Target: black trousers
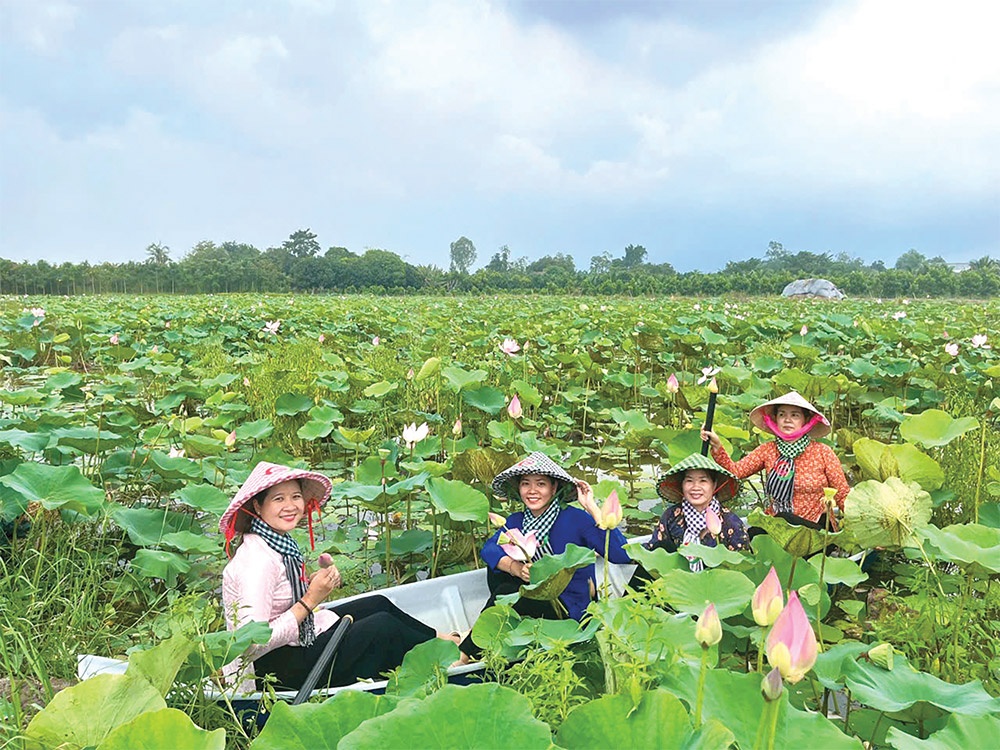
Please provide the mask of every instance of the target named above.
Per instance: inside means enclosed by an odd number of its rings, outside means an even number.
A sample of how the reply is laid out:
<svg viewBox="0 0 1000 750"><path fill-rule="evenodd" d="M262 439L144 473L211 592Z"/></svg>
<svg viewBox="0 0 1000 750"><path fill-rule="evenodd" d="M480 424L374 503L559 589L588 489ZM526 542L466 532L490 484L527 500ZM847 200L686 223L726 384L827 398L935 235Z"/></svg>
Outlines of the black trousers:
<svg viewBox="0 0 1000 750"><path fill-rule="evenodd" d="M376 594L331 608L340 616L351 615L355 621L349 627L326 676L317 684L321 687L349 685L363 678L377 678L383 673L399 666L410 648L436 637L436 631L402 611L382 595ZM311 647L282 646L263 655L253 662L259 689L262 685L261 677L267 673L276 676L279 689L297 690L303 683L336 628L332 627L318 636Z"/></svg>
<svg viewBox="0 0 1000 750"><path fill-rule="evenodd" d="M496 604L496 596L516 593L523 584L523 580L501 571L487 569L487 581L490 594L486 603L483 608L484 610ZM551 601L520 598L513 608L520 616L546 619L561 619ZM474 643L470 632L460 645L460 650L473 659L478 659L481 654L481 648Z"/></svg>

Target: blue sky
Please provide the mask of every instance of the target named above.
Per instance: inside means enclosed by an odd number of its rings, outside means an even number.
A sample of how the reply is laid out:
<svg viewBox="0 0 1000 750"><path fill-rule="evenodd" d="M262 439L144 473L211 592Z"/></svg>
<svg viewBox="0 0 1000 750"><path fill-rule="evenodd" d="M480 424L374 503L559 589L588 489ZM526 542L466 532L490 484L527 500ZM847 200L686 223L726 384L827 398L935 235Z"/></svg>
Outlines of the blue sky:
<svg viewBox="0 0 1000 750"><path fill-rule="evenodd" d="M592 256L642 243L652 262L670 262L680 270L721 268L727 261L763 255L771 239L794 251L845 253L890 263L909 248L957 262L1000 253L1000 61L995 41L1000 5L992 0L634 0L396 0L212 0L1 0L0 5L0 257L57 262L142 260L150 242L164 242L177 260L200 240L248 242L263 250L308 226L323 246L390 249L413 263L447 266L449 244L463 234L474 241L480 266L504 243L515 258L567 252L585 269Z"/></svg>

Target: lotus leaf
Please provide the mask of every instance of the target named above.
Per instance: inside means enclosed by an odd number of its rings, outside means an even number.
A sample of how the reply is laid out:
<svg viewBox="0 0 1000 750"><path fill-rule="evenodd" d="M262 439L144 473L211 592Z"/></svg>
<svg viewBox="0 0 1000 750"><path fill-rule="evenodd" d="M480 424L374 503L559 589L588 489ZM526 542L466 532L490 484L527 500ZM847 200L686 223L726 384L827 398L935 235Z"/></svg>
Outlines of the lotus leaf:
<svg viewBox="0 0 1000 750"><path fill-rule="evenodd" d="M804 526L792 524L782 518L766 514L757 507L749 514L746 524L764 529L768 535L790 554L795 557L806 557L822 550L829 544L836 544L841 532L830 533Z"/></svg>
<svg viewBox="0 0 1000 750"><path fill-rule="evenodd" d="M545 649L550 649L558 645L568 645L585 642L593 638L599 627L599 621L591 620L584 626L572 619L556 620L533 618L527 618L520 621L515 628L505 636L505 643L515 647L521 647L531 644L538 644Z"/></svg>
<svg viewBox="0 0 1000 750"><path fill-rule="evenodd" d="M815 555L808 560L818 573L823 566L824 582L828 584L845 584L853 588L859 583L868 579L868 575L862 571L859 565L853 560L848 558L827 556L824 564L822 555Z"/></svg>
<svg viewBox="0 0 1000 750"><path fill-rule="evenodd" d="M202 478L202 471L198 464L184 457L171 457L160 451L150 451L150 460L160 476L167 480L194 480Z"/></svg>
<svg viewBox="0 0 1000 750"><path fill-rule="evenodd" d="M397 389L399 384L383 380L370 385L363 390L363 394L369 398L380 398Z"/></svg>
<svg viewBox="0 0 1000 750"><path fill-rule="evenodd" d="M285 416L293 416L307 411L314 406L313 400L307 396L301 394L289 393L284 393L275 400L275 410L278 415Z"/></svg>
<svg viewBox="0 0 1000 750"><path fill-rule="evenodd" d="M391 712L366 720L341 740L337 750L347 750L378 747L417 747L427 750L493 747L501 736L505 745L523 750L547 750L552 745L549 726L534 718L528 698L511 689L497 684L474 684L463 687L448 685L421 701L404 701Z"/></svg>
<svg viewBox="0 0 1000 750"><path fill-rule="evenodd" d="M455 366L450 366L444 368L441 372L447 381L450 387L453 391L458 392L466 388L483 382L486 378L488 374L485 370L476 369L471 372L466 371L459 367Z"/></svg>
<svg viewBox="0 0 1000 750"><path fill-rule="evenodd" d="M844 525L858 544L864 547L901 547L913 544L915 530L929 522L932 510L931 496L915 482L906 482L890 475L884 482L869 480L860 483L851 489L845 501Z"/></svg>
<svg viewBox="0 0 1000 750"><path fill-rule="evenodd" d="M415 379L418 383L438 373L441 368L441 357L430 357L425 361L416 375Z"/></svg>
<svg viewBox="0 0 1000 750"><path fill-rule="evenodd" d="M720 619L742 613L750 602L756 586L745 574L736 571L713 569L706 569L697 574L678 570L674 570L664 573L661 578L667 601L676 611L694 615L701 615L708 603L714 603Z"/></svg>
<svg viewBox="0 0 1000 750"><path fill-rule="evenodd" d="M537 407L542 404L542 396L538 389L524 380L516 379L511 382L510 389L518 395L522 404Z"/></svg>
<svg viewBox="0 0 1000 750"><path fill-rule="evenodd" d="M237 440L261 440L268 437L273 433L274 427L271 421L267 419L262 419L242 424L235 429Z"/></svg>
<svg viewBox="0 0 1000 750"><path fill-rule="evenodd" d="M297 430L297 436L303 440L310 441L326 437L334 430L334 425L332 422L314 419L312 419Z"/></svg>
<svg viewBox="0 0 1000 750"><path fill-rule="evenodd" d="M990 528L1000 528L1000 503L985 503L979 506L979 523Z"/></svg>
<svg viewBox="0 0 1000 750"><path fill-rule="evenodd" d="M488 414L493 415L499 412L506 405L506 398L503 392L491 386L483 386L474 389L469 388L462 390L462 401Z"/></svg>
<svg viewBox="0 0 1000 750"><path fill-rule="evenodd" d="M350 690L341 692L322 703L305 703L294 707L282 702L276 703L264 728L252 744L253 750L336 750L344 736L352 732L365 721L392 711L397 706L399 699L395 696L374 694L367 692Z"/></svg>
<svg viewBox="0 0 1000 750"><path fill-rule="evenodd" d="M225 729L205 730L198 727L186 713L171 707L141 714L128 723L115 729L98 745L97 750L175 750L180 747L189 750L224 750L226 746Z"/></svg>
<svg viewBox="0 0 1000 750"><path fill-rule="evenodd" d="M433 505L437 510L447 513L450 518L455 521L472 521L480 523L485 522L489 511L489 501L485 495L469 486L463 482L439 478L431 478L426 481L427 490Z"/></svg>
<svg viewBox="0 0 1000 750"><path fill-rule="evenodd" d="M655 577L659 577L669 571L677 570L686 571L690 570L689 562L683 556L676 552L672 553L662 549L648 550L640 544L630 543L625 548L629 556Z"/></svg>
<svg viewBox="0 0 1000 750"><path fill-rule="evenodd" d="M210 536L185 530L163 534L159 543L184 553L195 553L208 554L217 553L221 547L219 540Z"/></svg>
<svg viewBox="0 0 1000 750"><path fill-rule="evenodd" d="M434 538L431 531L423 529L408 529L397 535L393 535L391 543L391 554L396 555L413 554L423 552L431 548ZM385 538L381 537L371 550L377 555L384 555L386 550Z"/></svg>
<svg viewBox="0 0 1000 750"><path fill-rule="evenodd" d="M131 564L132 569L144 577L160 579L166 582L168 586L172 587L176 585L178 575L188 572L192 564L184 557L175 553L163 550L152 550L144 548L138 550Z"/></svg>
<svg viewBox="0 0 1000 750"><path fill-rule="evenodd" d="M958 748L972 749L995 746L1000 736L1000 717L987 715L981 716L965 716L953 714L949 718L946 726L923 741L892 726L888 731L885 739L890 746L899 750L951 750Z"/></svg>
<svg viewBox="0 0 1000 750"><path fill-rule="evenodd" d="M27 503L39 501L46 510L64 509L90 516L95 514L105 505L105 495L104 491L92 485L76 466L52 466L28 462L19 464L13 472L0 478L0 482L13 491L21 495Z"/></svg>
<svg viewBox="0 0 1000 750"><path fill-rule="evenodd" d="M679 699L667 691L658 689L644 693L637 706L627 695L607 695L573 709L560 727L555 739L559 747L566 749L608 747L641 748L704 748L709 749L729 747L735 740L734 734L716 719L709 720L696 730L692 726L687 712Z"/></svg>
<svg viewBox="0 0 1000 750"><path fill-rule="evenodd" d="M193 458L198 458L206 456L213 456L220 455L226 451L225 443L221 440L209 436L194 434L189 434L184 436L182 443L187 454Z"/></svg>
<svg viewBox="0 0 1000 750"><path fill-rule="evenodd" d="M165 699L172 688L176 675L195 647L195 643L179 633L149 649L130 653L126 674L136 674L144 678L158 690Z"/></svg>
<svg viewBox="0 0 1000 750"><path fill-rule="evenodd" d="M940 529L932 525L923 526L917 530L917 535L928 542L927 553L939 560L947 560L965 566L973 566L991 573L1000 573L1000 530L977 524L956 524Z"/></svg>
<svg viewBox="0 0 1000 750"><path fill-rule="evenodd" d="M967 417L956 419L951 417L947 412L937 409L928 409L916 415L908 416L900 426L900 435L909 442L916 443L928 448L944 446L953 440L971 430L977 429L979 425L978 419L971 417Z"/></svg>
<svg viewBox="0 0 1000 750"><path fill-rule="evenodd" d="M459 651L457 645L449 640L435 638L417 645L407 652L400 667L390 676L385 694L403 697L422 698L440 684L447 682L447 668L459 658Z"/></svg>
<svg viewBox="0 0 1000 750"><path fill-rule="evenodd" d="M118 525L127 532L131 541L138 546L151 546L159 544L163 535L178 531L189 530L194 526L194 520L190 515L161 509L146 508L138 507L126 508L118 506L111 511L111 516Z"/></svg>
<svg viewBox="0 0 1000 750"><path fill-rule="evenodd" d="M228 495L213 485L203 483L199 484L189 484L176 493L177 502L220 517L228 506L230 500Z"/></svg>
<svg viewBox="0 0 1000 750"><path fill-rule="evenodd" d="M130 674L101 674L56 693L51 702L31 720L25 732L27 748L85 748L99 745L112 730L130 722L142 713L166 708L165 702L159 691L142 676Z"/></svg>
<svg viewBox="0 0 1000 750"><path fill-rule="evenodd" d="M4 430L0 430L0 444L5 444L18 449L31 453L39 452L45 449L49 444L52 438L50 433L36 432L29 432L18 429L8 429Z"/></svg>
<svg viewBox="0 0 1000 750"><path fill-rule="evenodd" d="M916 482L928 492L940 488L944 480L943 470L937 462L908 443L888 445L866 438L862 438L855 441L852 447L866 477L873 479L884 480L890 477L898 477L908 482Z"/></svg>

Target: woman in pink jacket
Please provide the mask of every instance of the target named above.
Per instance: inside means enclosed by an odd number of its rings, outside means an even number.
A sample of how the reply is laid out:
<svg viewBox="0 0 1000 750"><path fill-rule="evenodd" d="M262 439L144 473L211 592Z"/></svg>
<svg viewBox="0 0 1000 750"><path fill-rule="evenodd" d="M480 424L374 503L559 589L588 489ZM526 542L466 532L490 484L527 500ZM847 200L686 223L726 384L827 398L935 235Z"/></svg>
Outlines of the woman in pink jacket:
<svg viewBox="0 0 1000 750"><path fill-rule="evenodd" d="M312 516L330 496L331 483L323 474L262 462L255 467L220 520L220 530L225 534L227 554L235 535L242 536L238 548L223 572L223 603L228 629L233 630L250 621L268 622L272 636L266 644L251 646L241 659L226 666L224 673L232 676L248 663L260 688L262 675L273 674L280 689L299 689L334 630L333 625L348 613L355 619L340 646L331 669L320 684L333 686L350 684L362 678L373 678L400 665L407 650L436 636L457 641L457 635L441 634L402 611L382 595L372 595L330 608L319 607L342 581L336 566L321 568L308 577L302 552L289 534L307 514L312 535ZM252 689L248 673L242 687Z"/></svg>

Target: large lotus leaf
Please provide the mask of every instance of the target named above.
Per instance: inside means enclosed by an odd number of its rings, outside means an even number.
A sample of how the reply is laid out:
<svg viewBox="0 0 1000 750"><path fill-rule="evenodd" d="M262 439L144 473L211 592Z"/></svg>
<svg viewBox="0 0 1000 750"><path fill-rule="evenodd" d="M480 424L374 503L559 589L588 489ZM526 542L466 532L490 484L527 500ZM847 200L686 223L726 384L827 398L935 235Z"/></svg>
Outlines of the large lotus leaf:
<svg viewBox="0 0 1000 750"><path fill-rule="evenodd" d="M474 448L462 452L454 457L452 474L455 479L471 483L476 480L486 486L490 486L493 478L516 461L516 457L513 453L502 452L489 448ZM498 424L493 421L489 424Z"/></svg>
<svg viewBox="0 0 1000 750"><path fill-rule="evenodd" d="M901 547L913 544L915 530L929 523L932 511L932 501L930 495L914 482L907 483L896 477L890 476L884 482L865 480L852 488L845 501L844 525L854 540L863 547Z"/></svg>
<svg viewBox="0 0 1000 750"><path fill-rule="evenodd" d="M506 398L503 392L491 386L483 386L473 389L466 389L462 391L462 401L490 415L498 413L506 404Z"/></svg>
<svg viewBox="0 0 1000 750"><path fill-rule="evenodd" d="M718 720L731 730L740 748L753 748L761 719L765 713L765 703L761 691L761 675L755 672L737 673L719 669L710 669L706 675L703 710L703 718ZM822 748L826 750L850 749L861 750L863 746L858 738L846 736L836 725L821 714L802 711L791 706L788 701L789 691L785 690L780 698L781 703L775 739L775 748ZM661 681L661 687L675 694L691 706L695 704L699 668L695 665L683 666Z"/></svg>
<svg viewBox="0 0 1000 750"><path fill-rule="evenodd" d="M654 577L658 577L669 571L676 570L689 571L690 567L686 558L677 552L672 553L662 549L647 550L641 543L630 543L624 548L630 557Z"/></svg>
<svg viewBox="0 0 1000 750"><path fill-rule="evenodd" d="M994 503L984 503L979 506L979 517L978 522L982 525L992 528L1000 528L1000 503L992 502Z"/></svg>
<svg viewBox="0 0 1000 750"><path fill-rule="evenodd" d="M421 471L401 481L386 485L385 490L386 494L394 496L414 490L415 488L424 486L430 475L427 471Z"/></svg>
<svg viewBox="0 0 1000 750"><path fill-rule="evenodd" d="M415 382L420 382L438 373L441 368L441 357L429 357L423 364L415 377Z"/></svg>
<svg viewBox="0 0 1000 750"><path fill-rule="evenodd" d="M854 587L859 583L867 579L868 575L862 571L859 565L850 558L834 557L827 556L824 564L822 555L816 555L808 559L809 564L813 566L818 574L822 567L824 584L845 584L850 587Z"/></svg>
<svg viewBox="0 0 1000 750"><path fill-rule="evenodd" d="M741 553L729 549L722 544L717 544L713 547L698 543L683 546L683 557L687 558L691 557L701 559L708 568L715 568L725 563L729 568L737 568L749 564L747 556Z"/></svg>
<svg viewBox="0 0 1000 750"><path fill-rule="evenodd" d="M333 430L335 426L332 422L316 419L312 419L297 430L297 436L303 440L310 441L327 437Z"/></svg>
<svg viewBox="0 0 1000 750"><path fill-rule="evenodd" d="M383 380L372 384L366 387L363 391L363 395L369 398L379 398L398 388L398 384Z"/></svg>
<svg viewBox="0 0 1000 750"><path fill-rule="evenodd" d="M152 450L150 454L150 460L156 469L157 473L165 480L200 480L202 476L202 471L199 465L195 462L183 457L171 457L162 451Z"/></svg>
<svg viewBox="0 0 1000 750"><path fill-rule="evenodd" d="M226 451L226 446L223 440L204 435L196 434L188 434L183 437L182 444L187 455L196 458L220 455Z"/></svg>
<svg viewBox="0 0 1000 750"><path fill-rule="evenodd" d="M284 393L277 398L275 402L275 410L278 415L285 416L293 416L307 411L314 406L313 400L309 397L301 394L289 393Z"/></svg>
<svg viewBox="0 0 1000 750"><path fill-rule="evenodd" d="M813 671L820 683L826 688L833 691L842 690L844 686L844 671L848 663L852 663L860 655L866 653L872 645L853 641L847 641L828 648L818 654Z"/></svg>
<svg viewBox="0 0 1000 750"><path fill-rule="evenodd" d="M225 729L205 730L198 727L187 714L180 710L172 708L164 708L157 711L151 711L138 716L130 722L114 730L98 745L97 750L176 750L181 747L187 750L224 750L226 746Z"/></svg>
<svg viewBox="0 0 1000 750"><path fill-rule="evenodd" d="M607 695L573 709L562 724L555 739L558 746L567 750L616 747L631 748L700 748L711 749L728 747L736 740L732 732L716 720L709 720L696 730L692 727L688 714L680 700L669 692L658 689L644 693L637 707L627 695Z"/></svg>
<svg viewBox="0 0 1000 750"><path fill-rule="evenodd" d="M450 366L442 369L441 372L447 381L450 388L456 392L460 391L465 388L481 383L485 380L488 374L485 370L477 369L471 372L466 371L457 366Z"/></svg>
<svg viewBox="0 0 1000 750"><path fill-rule="evenodd" d="M987 715L971 717L953 714L949 718L946 726L926 739L921 740L895 727L890 728L886 736L887 743L897 750L953 750L959 747L968 750L995 747L1000 739L1000 717Z"/></svg>
<svg viewBox="0 0 1000 750"><path fill-rule="evenodd" d="M67 389L80 384L83 382L83 377L78 373L68 370L57 372L47 378L44 386L45 390L51 392L51 391Z"/></svg>
<svg viewBox="0 0 1000 750"><path fill-rule="evenodd" d="M518 657L518 650L509 645L510 635L522 621L521 616L509 605L499 603L484 610L475 621L472 631L472 639L480 648L501 652L507 659L512 661Z"/></svg>
<svg viewBox="0 0 1000 750"><path fill-rule="evenodd" d="M195 533L185 530L164 534L160 540L160 544L170 547L180 552L207 554L215 553L222 549L222 544L218 537L207 536L202 533Z"/></svg>
<svg viewBox="0 0 1000 750"><path fill-rule="evenodd" d="M459 658L458 646L450 640L435 638L417 645L407 652L399 669L391 675L385 693L405 697L421 698L433 691L434 687L447 681L447 671L449 666Z"/></svg>
<svg viewBox="0 0 1000 750"><path fill-rule="evenodd" d="M944 446L963 434L979 427L979 421L975 417L954 418L946 412L938 409L929 409L919 414L907 417L900 426L900 434L906 441L919 444L927 448Z"/></svg>
<svg viewBox="0 0 1000 750"><path fill-rule="evenodd" d="M474 684L463 687L449 685L420 701L404 701L392 712L367 720L341 740L337 750L365 750L369 748L411 747L427 750L496 747L498 743L520 750L545 750L552 746L549 726L533 716L528 698L512 689L494 684Z"/></svg>
<svg viewBox="0 0 1000 750"><path fill-rule="evenodd" d="M239 425L235 431L238 440L261 440L266 438L272 434L274 429L273 423L268 419L261 419Z"/></svg>
<svg viewBox="0 0 1000 750"><path fill-rule="evenodd" d="M699 615L703 612L708 603L714 603L720 619L742 613L750 602L756 586L747 576L738 571L705 569L699 573L693 573L676 570L663 574L661 578L668 603L678 612Z"/></svg>
<svg viewBox="0 0 1000 750"><path fill-rule="evenodd" d="M294 707L282 702L276 703L264 728L252 744L253 750L336 750L344 736L352 732L365 721L392 711L398 705L399 697L387 695L382 696L362 691L349 690L341 692L322 703L305 703Z"/></svg>
<svg viewBox="0 0 1000 750"><path fill-rule="evenodd" d="M173 685L176 675L195 647L194 642L182 635L177 634L149 649L133 652L129 656L126 674L136 674L144 678L157 689L162 696L166 697Z"/></svg>
<svg viewBox="0 0 1000 750"><path fill-rule="evenodd" d="M918 535L929 543L928 554L939 560L947 560L964 566L975 565L991 573L1000 573L1000 530L977 524L957 524L940 529L932 525L924 526L917 531Z"/></svg>
<svg viewBox="0 0 1000 750"><path fill-rule="evenodd" d="M166 703L156 688L143 677L129 674L100 674L57 693L51 702L31 720L25 732L27 748L84 748L98 745L112 730L129 722L142 713L166 708Z"/></svg>
<svg viewBox="0 0 1000 750"><path fill-rule="evenodd" d="M52 466L29 462L25 462L18 465L12 473L0 478L0 482L19 494L28 502L39 501L45 509L62 509L74 511L88 516L96 514L105 504L105 495L104 491L92 485L76 466Z"/></svg>
<svg viewBox="0 0 1000 750"><path fill-rule="evenodd" d="M846 660L842 664L845 684L852 694L852 698L874 709L894 713L929 704L950 713L977 716L1000 712L1000 698L994 698L987 693L979 680L959 685L948 683L930 674L915 670L903 654L896 652L894 656L894 666L892 670L886 670L868 661Z"/></svg>
<svg viewBox="0 0 1000 750"><path fill-rule="evenodd" d="M271 629L269 623L257 621L249 621L234 631L225 630L208 633L201 637L200 648L189 655L184 670L178 678L179 683L194 683L215 672L235 659L253 644L263 644L268 642L271 636Z"/></svg>
<svg viewBox="0 0 1000 750"><path fill-rule="evenodd" d="M176 585L177 576L190 570L191 564L185 557L165 550L152 550L144 548L138 550L131 564L133 570L145 577L164 580L171 587Z"/></svg>
<svg viewBox="0 0 1000 750"><path fill-rule="evenodd" d="M450 518L455 521L464 521L485 522L489 511L489 501L486 496L463 482L439 478L431 478L426 481L426 487L434 507L439 511L447 513Z"/></svg>
<svg viewBox="0 0 1000 750"><path fill-rule="evenodd" d="M70 446L88 454L94 455L101 451L109 451L119 447L126 442L127 438L114 432L99 429L95 427L72 427L53 430L51 434L58 444Z"/></svg>
<svg viewBox="0 0 1000 750"><path fill-rule="evenodd" d="M563 592L577 570L594 563L596 555L593 550L568 543L563 553L544 556L532 564L530 572L532 583L520 587L520 594L526 598L538 600L554 600Z"/></svg>
<svg viewBox="0 0 1000 750"><path fill-rule="evenodd" d="M887 445L868 438L861 438L853 442L852 448L865 476L870 479L884 480L893 476L909 481L916 482L927 491L932 491L940 488L945 480L941 466L934 460L909 443Z"/></svg>
<svg viewBox="0 0 1000 750"><path fill-rule="evenodd" d="M118 525L127 532L131 541L138 546L151 546L159 544L163 535L184 530L190 530L194 525L194 519L189 515L170 511L147 508L127 508L117 507L112 511L111 516Z"/></svg>
<svg viewBox="0 0 1000 750"><path fill-rule="evenodd" d="M51 433L35 432L29 432L14 428L10 429L0 430L0 444L5 444L13 448L16 448L29 453L35 453L44 450L48 445L52 438Z"/></svg>
<svg viewBox="0 0 1000 750"><path fill-rule="evenodd" d="M748 526L763 528L769 536L773 539L786 551L795 557L806 557L823 549L829 544L836 543L840 532L832 533L814 529L806 526L792 524L780 517L768 515L756 507L748 516L747 521Z"/></svg>
<svg viewBox="0 0 1000 750"><path fill-rule="evenodd" d="M391 541L391 554L396 555L414 554L425 551L431 548L434 539L433 534L430 530L416 528L406 530L398 534L393 535ZM384 556L386 551L385 537L383 535L371 550L377 556Z"/></svg>
<svg viewBox="0 0 1000 750"><path fill-rule="evenodd" d="M230 497L224 492L211 484L188 484L175 495L177 502L220 517L229 505Z"/></svg>

